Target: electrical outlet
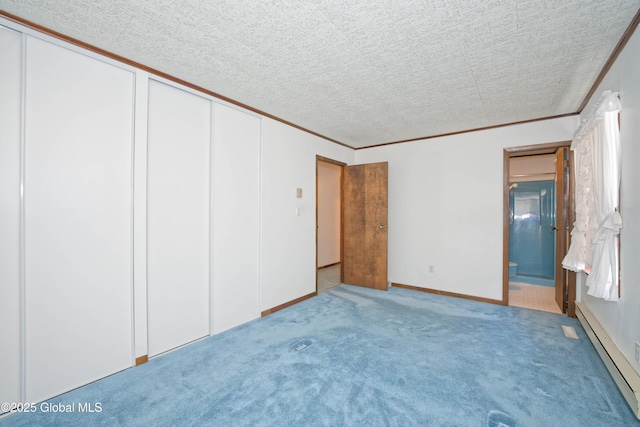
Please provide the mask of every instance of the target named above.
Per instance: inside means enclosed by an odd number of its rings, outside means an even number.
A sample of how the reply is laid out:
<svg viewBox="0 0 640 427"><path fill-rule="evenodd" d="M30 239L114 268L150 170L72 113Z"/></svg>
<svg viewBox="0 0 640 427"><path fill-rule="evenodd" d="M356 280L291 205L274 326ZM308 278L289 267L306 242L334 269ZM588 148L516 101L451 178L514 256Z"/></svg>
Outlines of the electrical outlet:
<svg viewBox="0 0 640 427"><path fill-rule="evenodd" d="M433 265L429 265L428 268L428 272L432 274L435 272L435 269Z"/></svg>
<svg viewBox="0 0 640 427"><path fill-rule="evenodd" d="M637 363L640 363L640 342L636 342L635 345L635 359Z"/></svg>

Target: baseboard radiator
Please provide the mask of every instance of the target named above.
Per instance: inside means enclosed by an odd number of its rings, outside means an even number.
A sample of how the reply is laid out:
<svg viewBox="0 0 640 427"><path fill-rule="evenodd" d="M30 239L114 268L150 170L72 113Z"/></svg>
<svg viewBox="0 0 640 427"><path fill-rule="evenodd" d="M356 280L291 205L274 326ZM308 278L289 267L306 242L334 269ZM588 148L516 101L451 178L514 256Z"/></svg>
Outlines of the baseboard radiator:
<svg viewBox="0 0 640 427"><path fill-rule="evenodd" d="M611 375L625 398L636 416L640 419L640 376L633 368L611 339L585 304L581 302L576 302L576 315Z"/></svg>

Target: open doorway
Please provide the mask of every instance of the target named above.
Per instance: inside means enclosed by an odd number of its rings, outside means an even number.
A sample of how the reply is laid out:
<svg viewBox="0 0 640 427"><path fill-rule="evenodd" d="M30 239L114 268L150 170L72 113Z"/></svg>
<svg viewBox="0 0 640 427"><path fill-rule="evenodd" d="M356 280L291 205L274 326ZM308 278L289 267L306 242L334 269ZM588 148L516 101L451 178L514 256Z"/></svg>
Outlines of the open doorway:
<svg viewBox="0 0 640 427"><path fill-rule="evenodd" d="M316 293L335 287L342 283L382 290L388 290L388 241L387 230L388 208L388 162L382 162L347 166L346 164L322 157L316 155ZM325 276L329 276L330 283L324 284Z"/></svg>
<svg viewBox="0 0 640 427"><path fill-rule="evenodd" d="M316 293L321 293L340 285L342 274L342 204L342 181L344 164L333 160L317 156L316 167L316 265L317 269L316 280Z"/></svg>
<svg viewBox="0 0 640 427"><path fill-rule="evenodd" d="M537 154L510 158L509 199L509 305L557 313L563 313L555 300L556 222L555 208L556 192L556 177L555 154Z"/></svg>
<svg viewBox="0 0 640 427"><path fill-rule="evenodd" d="M552 312L573 314L575 295L575 277L562 268L561 262L569 245L570 204L572 192L569 180L571 164L568 148L570 141L557 143L506 149L504 163L504 221L503 304Z"/></svg>

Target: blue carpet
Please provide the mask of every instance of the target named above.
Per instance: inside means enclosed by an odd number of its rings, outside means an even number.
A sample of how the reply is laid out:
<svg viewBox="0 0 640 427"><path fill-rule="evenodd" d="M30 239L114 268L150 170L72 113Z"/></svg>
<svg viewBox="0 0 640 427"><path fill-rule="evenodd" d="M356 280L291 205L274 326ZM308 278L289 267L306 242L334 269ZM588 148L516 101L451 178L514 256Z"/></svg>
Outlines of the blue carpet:
<svg viewBox="0 0 640 427"><path fill-rule="evenodd" d="M75 412L16 414L0 419L0 426L99 425L153 426L157 425L276 426L432 425L439 426L621 426L639 425L576 319L522 308L500 306L396 288L383 292L344 285L278 312L151 360L147 364L127 370L52 399L47 405L72 405ZM100 403L100 413L80 413L77 407L87 403ZM575 326L580 340L565 338L561 325Z"/></svg>

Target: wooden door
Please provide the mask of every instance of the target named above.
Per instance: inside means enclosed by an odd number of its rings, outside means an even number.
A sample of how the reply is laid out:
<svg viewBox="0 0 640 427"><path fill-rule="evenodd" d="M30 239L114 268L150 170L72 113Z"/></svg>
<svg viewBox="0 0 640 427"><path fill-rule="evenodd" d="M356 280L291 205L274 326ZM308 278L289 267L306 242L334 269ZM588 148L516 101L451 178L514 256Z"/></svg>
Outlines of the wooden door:
<svg viewBox="0 0 640 427"><path fill-rule="evenodd" d="M349 166L344 168L343 197L343 260L342 283L384 290L388 289L387 274L387 226L388 162Z"/></svg>
<svg viewBox="0 0 640 427"><path fill-rule="evenodd" d="M562 268L562 261L567 252L568 234L568 217L567 213L568 201L568 150L567 146L557 149L555 158L556 170L556 224L555 228L556 234L555 284L555 298L557 303L563 312L566 312L567 295L566 297L567 281L566 271Z"/></svg>

